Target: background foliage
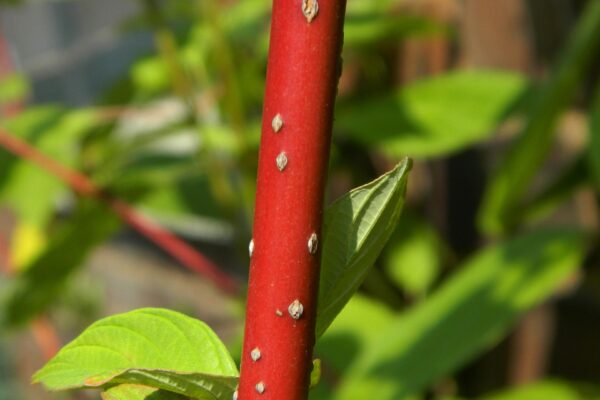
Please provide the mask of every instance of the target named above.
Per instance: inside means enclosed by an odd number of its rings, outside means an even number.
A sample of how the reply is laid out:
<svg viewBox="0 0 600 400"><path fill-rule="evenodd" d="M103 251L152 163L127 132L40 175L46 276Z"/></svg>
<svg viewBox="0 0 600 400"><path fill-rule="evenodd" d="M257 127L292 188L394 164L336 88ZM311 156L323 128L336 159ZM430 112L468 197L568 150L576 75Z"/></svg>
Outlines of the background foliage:
<svg viewBox="0 0 600 400"><path fill-rule="evenodd" d="M349 0L327 203L393 168L406 155L415 162L407 184L399 170L337 201L327 218L324 270L316 357L322 359L321 381L311 392L311 399L589 399L600 398L598 324L592 322L600 315L597 233L600 172L600 98L596 88L600 34L600 2L592 0L541 8L539 2ZM136 12L111 28L122 41L139 34L150 36L153 50L141 55L100 89L94 101L61 105L41 101L41 84L14 65L0 70L0 266L0 311L4 348L19 342L11 357L0 357L0 399L31 398L27 373L16 367L20 354L53 351L48 339L70 340L96 317L110 313L105 295L94 296L98 276L85 274L93 254L125 244L141 250L161 251L140 233L140 227L115 215L106 205L107 199L123 202L201 251L243 287L252 221L257 156L268 39L270 0L132 1ZM32 156L9 147L1 135L15 136L55 161L88 177L97 191L86 193L58 178ZM226 313L235 319L236 331L226 341L234 356L239 350L242 294L202 299L221 312L205 316L194 303L172 305L177 310L211 321ZM118 292L128 293L127 277L106 258L99 261L119 278ZM3 1L0 14L46 3ZM106 398L117 399L141 388L121 385L106 392ZM487 20L488 12L504 23L482 28L473 21ZM525 27L518 41L511 41L515 19ZM573 18L562 25L550 22L568 9ZM371 239L344 248L345 236ZM336 320L336 315L363 279L360 289ZM22 337L33 335L38 347L23 346ZM183 273L171 259L165 274ZM237 375L234 364L228 361L225 376ZM204 376L193 376L190 384L202 387ZM135 279L145 279L144 265L140 265ZM386 237L391 237L380 258L376 258ZM521 59L516 56L518 47L527 49ZM188 272L185 279L205 280ZM58 398L41 392L35 398ZM397 228L393 223L405 206ZM368 195L374 203L360 203ZM223 391L234 387L226 380ZM352 227L347 220L363 222Z"/></svg>

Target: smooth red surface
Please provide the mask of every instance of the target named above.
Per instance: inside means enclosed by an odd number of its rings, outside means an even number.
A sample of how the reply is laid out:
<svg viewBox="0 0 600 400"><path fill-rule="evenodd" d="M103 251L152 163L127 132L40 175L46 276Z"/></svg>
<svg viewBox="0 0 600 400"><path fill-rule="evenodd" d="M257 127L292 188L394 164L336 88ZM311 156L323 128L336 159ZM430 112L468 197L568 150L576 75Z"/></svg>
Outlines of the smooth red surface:
<svg viewBox="0 0 600 400"><path fill-rule="evenodd" d="M319 275L319 254L311 255L306 244L312 232L320 232L322 216L324 188L327 171L335 93L338 80L342 29L346 0L319 0L319 14L309 24L302 12L302 0L274 0L262 133L259 159L257 196L254 226L254 251L251 262L244 345L239 393L239 400L258 399L303 400L307 398L314 342L314 328ZM297 298L304 305L304 314L296 321L288 314L288 307ZM272 118L281 113L284 124L282 129L276 134L271 127ZM283 172L277 168L276 157L283 151L289 160ZM257 361L251 360L250 353L254 348L260 348L261 358ZM256 384L264 382L265 391L260 395L256 390Z"/></svg>

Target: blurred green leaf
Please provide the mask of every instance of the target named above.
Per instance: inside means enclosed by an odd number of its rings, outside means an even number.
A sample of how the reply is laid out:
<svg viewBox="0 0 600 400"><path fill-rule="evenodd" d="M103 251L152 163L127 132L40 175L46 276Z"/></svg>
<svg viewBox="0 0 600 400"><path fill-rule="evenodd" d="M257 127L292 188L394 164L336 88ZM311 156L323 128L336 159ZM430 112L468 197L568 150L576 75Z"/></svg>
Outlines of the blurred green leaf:
<svg viewBox="0 0 600 400"><path fill-rule="evenodd" d="M67 187L64 183L38 165L25 158L16 159L12 155L7 160L7 169L0 178L0 199L4 200L16 213L18 217L32 224L42 227L46 224L52 215L56 204L57 196ZM58 161L68 167L73 167L79 155L79 141L86 132L97 123L96 113L86 110L66 112L50 108L21 118L31 118L36 122L40 115L47 116L46 122L41 124L35 123L33 129L19 129L19 121L12 121L7 124L10 133L21 137L43 154ZM0 165L4 164L0 159Z"/></svg>
<svg viewBox="0 0 600 400"><path fill-rule="evenodd" d="M315 355L322 359L323 368L328 371L327 375L343 376L347 371L360 353L364 350L364 346L388 327L396 315L385 305L358 294L351 299L317 343L315 349ZM333 396L334 389L325 377L310 393L310 400L330 400Z"/></svg>
<svg viewBox="0 0 600 400"><path fill-rule="evenodd" d="M67 281L73 274L76 269L81 266L91 250L106 239L109 235L115 232L119 225L117 217L100 205L84 204L74 217L52 234L51 240L43 253L39 255L25 271L14 279L4 293L0 318L1 326L20 326L53 305L56 298L61 295Z"/></svg>
<svg viewBox="0 0 600 400"><path fill-rule="evenodd" d="M402 89L398 92L381 97L371 98L346 106L340 105L336 118L336 128L360 143L371 146L394 158L407 155L420 158L437 156L454 152L487 139L493 134L494 130L523 95L527 86L526 81L519 75L512 73L474 70L456 72L416 82Z"/></svg>
<svg viewBox="0 0 600 400"><path fill-rule="evenodd" d="M442 261L442 247L441 240L433 228L420 221L405 216L401 222L397 231L388 245L389 250L385 252L384 267L387 274L397 285L412 296L421 297L425 295L431 287L439 273Z"/></svg>
<svg viewBox="0 0 600 400"><path fill-rule="evenodd" d="M468 262L454 278L425 301L393 321L388 328L370 342L343 382L336 398L347 400L372 398L380 400L399 400L424 389L442 377L453 372L482 350L496 343L516 321L520 315L549 296L580 264L584 252L585 236L581 231L565 229L550 229L520 236L507 242L484 250Z"/></svg>
<svg viewBox="0 0 600 400"><path fill-rule="evenodd" d="M185 400L186 397L170 392L150 387L137 384L122 384L109 388L102 393L102 399L105 400Z"/></svg>
<svg viewBox="0 0 600 400"><path fill-rule="evenodd" d="M591 177L594 183L596 190L600 192L600 84L596 89L595 97L590 112L590 140L587 155L587 159L590 171Z"/></svg>
<svg viewBox="0 0 600 400"><path fill-rule="evenodd" d="M412 161L406 158L391 171L371 182L353 190L333 203L325 212L323 232L323 249L321 259L321 273L316 328L316 337L321 336L350 299L360 285L396 227L403 207L408 175Z"/></svg>
<svg viewBox="0 0 600 400"><path fill-rule="evenodd" d="M34 382L42 383L50 390L64 390L78 388L100 388L106 385L132 383L159 388L197 399L230 399L237 385L238 371L225 346L208 326L200 321L170 310L148 308L108 317L93 324L78 337L66 346L34 376Z"/></svg>
<svg viewBox="0 0 600 400"><path fill-rule="evenodd" d="M560 58L559 62L546 84L540 91L534 108L529 114L526 127L513 146L500 166L487 188L479 215L479 224L482 230L489 234L502 234L514 227L519 222L513 213L518 212L524 194L530 186L532 180L546 158L552 146L556 123L562 111L570 103L578 89L586 72L597 58L600 41L600 1L590 1L582 13L581 18Z"/></svg>
<svg viewBox="0 0 600 400"><path fill-rule="evenodd" d="M547 381L527 385L519 388L511 389L494 395L482 397L482 400L596 400L600 399L600 390L586 385L578 385L565 382L553 381Z"/></svg>
<svg viewBox="0 0 600 400"><path fill-rule="evenodd" d="M442 25L428 18L424 17L405 14L400 14L389 11L371 13L356 13L348 12L344 28L344 45L346 49L353 47L379 44L387 40L397 40L399 37L433 35L435 34L439 35L445 33L448 29Z"/></svg>
<svg viewBox="0 0 600 400"><path fill-rule="evenodd" d="M529 223L538 221L556 209L575 193L579 189L589 181L589 175L588 166L584 157L579 157L565 168L560 175L532 199L526 203L515 213L518 219Z"/></svg>
<svg viewBox="0 0 600 400"><path fill-rule="evenodd" d="M31 89L28 81L23 75L17 74L13 74L0 79L0 104L5 103L24 101L29 95Z"/></svg>

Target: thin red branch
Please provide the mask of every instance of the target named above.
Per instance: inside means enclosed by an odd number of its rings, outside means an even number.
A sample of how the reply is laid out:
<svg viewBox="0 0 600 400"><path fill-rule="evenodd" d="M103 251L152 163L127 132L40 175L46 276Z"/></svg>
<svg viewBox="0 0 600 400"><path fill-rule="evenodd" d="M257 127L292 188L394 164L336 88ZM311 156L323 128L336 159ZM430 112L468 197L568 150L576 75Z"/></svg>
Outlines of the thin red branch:
<svg viewBox="0 0 600 400"><path fill-rule="evenodd" d="M223 272L211 261L185 242L147 218L140 214L133 208L121 200L112 197L103 192L86 176L79 172L70 169L42 153L24 141L0 128L0 146L18 156L33 162L71 187L74 191L83 196L93 198L104 203L119 216L122 220L165 251L183 265L205 277L227 293L234 294L239 292L239 283Z"/></svg>

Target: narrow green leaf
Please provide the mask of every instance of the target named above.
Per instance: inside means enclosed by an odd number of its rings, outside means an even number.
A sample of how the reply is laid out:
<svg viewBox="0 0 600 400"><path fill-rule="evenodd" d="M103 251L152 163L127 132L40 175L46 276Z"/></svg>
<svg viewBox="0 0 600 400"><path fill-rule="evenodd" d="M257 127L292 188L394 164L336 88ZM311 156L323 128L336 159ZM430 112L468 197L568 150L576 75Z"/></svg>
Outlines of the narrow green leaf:
<svg viewBox="0 0 600 400"><path fill-rule="evenodd" d="M102 395L102 400L185 400L186 397L170 392L146 386L135 384L122 384L110 388L103 392Z"/></svg>
<svg viewBox="0 0 600 400"><path fill-rule="evenodd" d="M485 193L479 216L479 226L488 234L503 234L519 223L513 214L519 210L524 194L530 186L530 182L540 168L552 146L556 124L561 112L572 100L586 71L596 59L600 45L600 1L590 1L581 15L581 20L578 24L560 59L559 63L549 80L538 94L537 102L529 117L526 127L500 166Z"/></svg>
<svg viewBox="0 0 600 400"><path fill-rule="evenodd" d="M584 400L600 400L600 389L586 385L579 385L565 382L553 381L546 381L527 385L522 387L504 391L497 394L483 397L482 400Z"/></svg>
<svg viewBox="0 0 600 400"><path fill-rule="evenodd" d="M371 98L345 107L340 105L336 118L336 128L363 144L373 146L391 157L411 156L417 158L433 157L453 152L487 139L493 134L494 130L523 95L527 86L522 76L513 73L471 70L471 71L452 72L441 76L419 81L404 88L398 92L377 98Z"/></svg>
<svg viewBox="0 0 600 400"><path fill-rule="evenodd" d="M43 368L35 374L34 381L42 383L50 390L61 390L79 388L96 388L108 385L131 383L158 388L198 399L230 399L237 384L238 371L226 348L211 329L202 322L179 313L161 309L142 309L109 317L93 324L71 343L66 346Z"/></svg>
<svg viewBox="0 0 600 400"><path fill-rule="evenodd" d="M561 282L569 276L580 264L584 251L585 237L581 231L554 229L527 234L502 244L484 250L467 263L455 277L424 302L394 320L388 328L370 342L349 372L338 393L337 399L350 400L372 398L380 400L400 400L423 389L442 377L453 372L478 353L497 342L516 321L520 315L549 296Z"/></svg>
<svg viewBox="0 0 600 400"><path fill-rule="evenodd" d="M590 175L585 157L579 157L563 170L559 176L532 199L521 207L515 214L519 220L527 222L536 222L556 209L574 194L579 189L589 181Z"/></svg>
<svg viewBox="0 0 600 400"><path fill-rule="evenodd" d="M368 184L353 190L335 202L326 210L323 231L323 251L321 259L321 275L316 330L317 337L320 337L349 300L364 280L369 269L373 264L396 227L403 207L408 175L412 163L406 157L396 168Z"/></svg>

